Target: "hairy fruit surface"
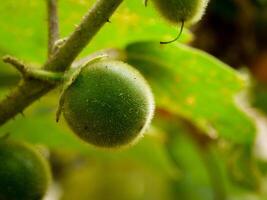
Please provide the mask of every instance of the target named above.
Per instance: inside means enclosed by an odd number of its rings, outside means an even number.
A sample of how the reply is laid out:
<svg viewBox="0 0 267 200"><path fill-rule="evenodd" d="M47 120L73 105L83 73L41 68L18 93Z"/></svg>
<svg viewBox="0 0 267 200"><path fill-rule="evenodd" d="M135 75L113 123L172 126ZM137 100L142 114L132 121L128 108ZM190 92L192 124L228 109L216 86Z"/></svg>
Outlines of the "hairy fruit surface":
<svg viewBox="0 0 267 200"><path fill-rule="evenodd" d="M140 73L132 67L127 64L120 61L108 60L104 60L86 64L80 70L78 75L74 78L69 86L65 90L62 97L62 110L65 118L71 129L82 139L89 143L99 147L109 148L113 148L130 145L139 138L150 123L154 110L154 100L150 88Z"/></svg>
<svg viewBox="0 0 267 200"><path fill-rule="evenodd" d="M210 0L152 0L152 1L158 9L164 18L173 23L177 24L182 22L191 23L189 24L195 23L200 20L204 12L209 1Z"/></svg>
<svg viewBox="0 0 267 200"><path fill-rule="evenodd" d="M47 190L51 177L48 165L42 156L37 151L27 144L22 143L8 140L3 140L3 138L0 142L0 200L40 200L45 194Z"/></svg>

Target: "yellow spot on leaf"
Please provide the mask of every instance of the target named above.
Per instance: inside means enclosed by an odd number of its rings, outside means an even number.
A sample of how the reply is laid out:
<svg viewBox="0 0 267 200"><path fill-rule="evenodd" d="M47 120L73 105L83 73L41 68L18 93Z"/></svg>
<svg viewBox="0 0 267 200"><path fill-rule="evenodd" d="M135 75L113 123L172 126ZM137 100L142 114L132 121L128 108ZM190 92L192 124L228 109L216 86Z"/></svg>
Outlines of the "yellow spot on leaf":
<svg viewBox="0 0 267 200"><path fill-rule="evenodd" d="M186 104L192 106L193 104L194 106L196 101L195 97L191 96L190 96L186 98Z"/></svg>

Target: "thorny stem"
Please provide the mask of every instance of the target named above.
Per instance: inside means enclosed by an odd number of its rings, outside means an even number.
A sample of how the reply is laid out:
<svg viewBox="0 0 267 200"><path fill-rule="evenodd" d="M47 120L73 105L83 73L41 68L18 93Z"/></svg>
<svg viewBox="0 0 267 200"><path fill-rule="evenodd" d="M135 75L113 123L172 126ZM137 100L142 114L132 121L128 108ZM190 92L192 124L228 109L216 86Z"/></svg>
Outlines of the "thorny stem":
<svg viewBox="0 0 267 200"><path fill-rule="evenodd" d="M4 56L3 58L3 62L11 64L14 67L23 75L26 73L26 68L27 68L25 64L21 61L11 56Z"/></svg>
<svg viewBox="0 0 267 200"><path fill-rule="evenodd" d="M92 8L88 12L80 24L61 47L50 58L43 66L42 70L43 69L51 71L62 72L66 71L77 56L96 34L107 21L115 11L122 2L124 0L98 0ZM0 125L2 125L6 122L14 117L21 112L28 106L55 87L55 85L45 82L38 80L26 79L22 79L16 88L8 94L9 95L0 102Z"/></svg>

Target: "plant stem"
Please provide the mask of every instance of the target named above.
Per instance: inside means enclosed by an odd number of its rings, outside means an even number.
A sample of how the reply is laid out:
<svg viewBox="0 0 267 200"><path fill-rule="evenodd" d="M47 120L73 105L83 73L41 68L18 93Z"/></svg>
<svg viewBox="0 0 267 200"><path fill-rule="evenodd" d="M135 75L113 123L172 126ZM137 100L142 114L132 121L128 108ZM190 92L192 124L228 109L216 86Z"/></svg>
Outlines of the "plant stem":
<svg viewBox="0 0 267 200"><path fill-rule="evenodd" d="M26 79L30 78L35 79L53 84L57 84L59 82L64 80L64 73L60 72L53 72L46 70L35 68L30 67L26 66L23 62L11 56L5 56L3 59L3 61L10 64L16 68L22 75L24 79Z"/></svg>
<svg viewBox="0 0 267 200"><path fill-rule="evenodd" d="M27 75L30 79L31 78L39 80L52 84L57 84L63 81L64 79L64 73L60 72L52 72L45 70L32 68L28 68Z"/></svg>
<svg viewBox="0 0 267 200"><path fill-rule="evenodd" d="M107 21L114 12L122 2L124 0L98 0L92 8L88 12L80 24L61 47L60 47L56 53L52 55L48 61L43 65L43 69L53 71L63 72L68 69L71 64L77 56L96 34ZM0 102L0 126L6 122L20 113L28 106L55 87L56 86L39 80L30 80L22 80L16 88L5 98Z"/></svg>
<svg viewBox="0 0 267 200"><path fill-rule="evenodd" d="M52 55L54 47L55 42L58 40L59 36L59 28L58 19L57 4L58 0L47 0L47 4L48 18L48 54L49 58Z"/></svg>
<svg viewBox="0 0 267 200"><path fill-rule="evenodd" d="M57 71L65 71L70 65L77 56L96 34L104 24L105 24L112 14L121 3L124 0L98 0L91 10L87 14L83 19L80 25L76 29L69 37L66 41L44 66L45 69Z"/></svg>

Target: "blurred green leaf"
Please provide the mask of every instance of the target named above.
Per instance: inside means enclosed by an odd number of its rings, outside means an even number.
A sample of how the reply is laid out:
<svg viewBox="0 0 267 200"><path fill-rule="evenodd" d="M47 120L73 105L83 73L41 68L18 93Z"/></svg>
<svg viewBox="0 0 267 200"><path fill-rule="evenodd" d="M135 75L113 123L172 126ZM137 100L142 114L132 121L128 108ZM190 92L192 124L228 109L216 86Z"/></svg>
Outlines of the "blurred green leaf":
<svg viewBox="0 0 267 200"><path fill-rule="evenodd" d="M155 123L163 130L168 134L168 138L165 146L169 157L173 162L179 168L181 172L180 179L172 181L172 188L175 196L180 198L184 200L194 200L196 199L201 200L224 199L226 191L224 187L225 181L218 163L218 159L215 159L216 156L212 154L210 150L199 146L199 141L195 141L190 135L191 135L185 127L183 123L173 116L170 118L165 118L164 116L158 115L155 120Z"/></svg>
<svg viewBox="0 0 267 200"><path fill-rule="evenodd" d="M170 112L186 117L199 126L205 129L207 133L215 130L218 136L239 143L252 143L254 139L256 130L254 124L249 117L238 108L234 101L234 97L245 85L244 81L238 73L225 64L204 52L178 43L167 45L161 45L157 42L140 42L129 45L126 49L128 58L127 61L141 71L151 85L156 98L157 106L167 109Z"/></svg>
<svg viewBox="0 0 267 200"><path fill-rule="evenodd" d="M232 147L228 150L224 149L223 153L225 157L225 162L227 166L229 174L229 177L234 184L239 187L241 187L248 190L256 191L256 192L260 191L261 180L260 178L261 176L255 157L254 158L252 147L244 146L236 146Z"/></svg>
<svg viewBox="0 0 267 200"><path fill-rule="evenodd" d="M251 88L252 100L252 105L259 109L265 113L267 113L267 103L266 105L267 99L267 85L266 85L259 83L255 83L253 87Z"/></svg>
<svg viewBox="0 0 267 200"><path fill-rule="evenodd" d="M137 163L130 159L125 160L113 161L108 160L100 162L91 161L86 165L72 171L61 181L63 188L65 192L61 200L71 200L75 199L82 200L86 200L90 199L95 200L145 200L149 199L158 200L171 200L170 195L170 189L167 184L169 180L165 177L160 175L160 173L156 173Z"/></svg>

